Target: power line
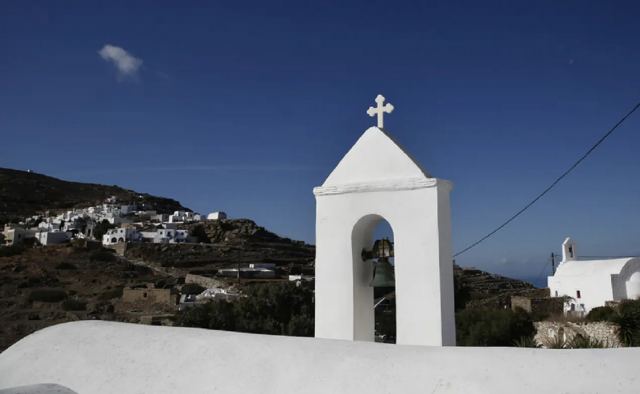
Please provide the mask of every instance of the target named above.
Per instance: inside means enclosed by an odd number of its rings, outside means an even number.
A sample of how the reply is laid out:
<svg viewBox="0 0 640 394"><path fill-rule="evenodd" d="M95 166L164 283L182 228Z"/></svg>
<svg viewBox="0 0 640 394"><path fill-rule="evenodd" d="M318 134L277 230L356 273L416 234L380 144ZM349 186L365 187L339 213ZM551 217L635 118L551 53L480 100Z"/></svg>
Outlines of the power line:
<svg viewBox="0 0 640 394"><path fill-rule="evenodd" d="M536 280L540 280L543 279L544 273L544 272L546 269L551 263L550 259L549 261L546 262L536 277Z"/></svg>
<svg viewBox="0 0 640 394"><path fill-rule="evenodd" d="M570 173L583 161L603 142L628 118L640 107L640 102L639 102L625 115L605 134L571 166L558 177L545 189L532 200L495 229L462 250L454 254L454 258L464 253L473 248L492 236L510 223L523 213L545 195L563 179Z"/></svg>
<svg viewBox="0 0 640 394"><path fill-rule="evenodd" d="M614 259L619 258L617 259L624 258L636 258L640 257L640 256L635 255L624 255L620 256L579 256L580 258L589 259Z"/></svg>

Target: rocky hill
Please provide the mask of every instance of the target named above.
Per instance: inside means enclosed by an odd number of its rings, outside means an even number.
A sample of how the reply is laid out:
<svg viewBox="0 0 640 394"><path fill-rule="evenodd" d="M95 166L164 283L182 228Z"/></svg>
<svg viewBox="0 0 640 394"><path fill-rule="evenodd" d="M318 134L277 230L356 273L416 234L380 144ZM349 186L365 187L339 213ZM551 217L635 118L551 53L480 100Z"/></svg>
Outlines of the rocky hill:
<svg viewBox="0 0 640 394"><path fill-rule="evenodd" d="M47 210L51 211L92 206L100 203L110 196L115 196L122 202L135 202L156 210L160 213L170 213L176 210L189 210L173 199L158 197L114 186L66 181L36 173L11 169L0 168L0 224L23 219L25 217Z"/></svg>

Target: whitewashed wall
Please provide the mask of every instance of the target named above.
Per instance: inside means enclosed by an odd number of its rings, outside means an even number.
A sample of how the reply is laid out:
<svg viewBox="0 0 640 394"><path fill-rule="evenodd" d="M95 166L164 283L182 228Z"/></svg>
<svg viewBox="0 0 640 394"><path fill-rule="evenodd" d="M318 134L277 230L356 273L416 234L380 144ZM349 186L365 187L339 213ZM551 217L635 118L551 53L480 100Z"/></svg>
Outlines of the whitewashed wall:
<svg viewBox="0 0 640 394"><path fill-rule="evenodd" d="M513 348L478 348L407 346L308 338L280 337L186 328L147 326L112 322L82 321L54 326L32 334L0 354L0 389L29 384L52 383L64 386L78 393L104 394L151 393L266 393L324 393L404 393L458 393L462 394L495 393L637 393L639 348L564 350Z"/></svg>

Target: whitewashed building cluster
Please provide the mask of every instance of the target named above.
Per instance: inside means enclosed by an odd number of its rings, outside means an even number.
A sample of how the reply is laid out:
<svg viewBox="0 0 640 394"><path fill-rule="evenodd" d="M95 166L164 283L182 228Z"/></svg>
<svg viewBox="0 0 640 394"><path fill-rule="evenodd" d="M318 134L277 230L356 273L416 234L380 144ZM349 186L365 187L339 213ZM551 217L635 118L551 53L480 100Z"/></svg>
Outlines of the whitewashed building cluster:
<svg viewBox="0 0 640 394"><path fill-rule="evenodd" d="M35 215L18 224L12 224L6 225L0 235L0 245L11 246L26 240L35 238L41 245L49 245L62 243L74 238L82 238L95 239L94 230L96 225L105 221L118 227L110 229L99 240L106 246L127 242L178 243L189 242L190 238L187 230L177 229L176 225L182 223L192 223L207 220L223 220L227 218L226 213L219 211L211 213L205 216L195 212L181 210L175 211L171 214L161 214L153 210L142 209L136 204L120 204L116 196L110 196L101 204L85 208L77 208L54 214ZM158 226L156 231L139 231L151 224Z"/></svg>
<svg viewBox="0 0 640 394"><path fill-rule="evenodd" d="M197 222L202 220L204 218L198 213L186 211L176 211L171 215L169 215L168 222L171 223L182 223Z"/></svg>

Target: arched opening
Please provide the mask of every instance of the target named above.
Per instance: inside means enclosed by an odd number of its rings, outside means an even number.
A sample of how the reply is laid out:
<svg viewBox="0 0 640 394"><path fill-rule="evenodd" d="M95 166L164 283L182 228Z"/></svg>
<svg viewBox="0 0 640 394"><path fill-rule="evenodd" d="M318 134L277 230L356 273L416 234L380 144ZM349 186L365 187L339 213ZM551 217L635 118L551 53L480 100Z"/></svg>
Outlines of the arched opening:
<svg viewBox="0 0 640 394"><path fill-rule="evenodd" d="M124 237L123 239L122 237L118 239L118 242L122 243L123 241L124 243Z"/></svg>
<svg viewBox="0 0 640 394"><path fill-rule="evenodd" d="M111 243L117 243L117 238L113 237L112 239L111 237Z"/></svg>
<svg viewBox="0 0 640 394"><path fill-rule="evenodd" d="M635 300L640 298L640 271L636 271L631 275L626 283L626 287L627 297L629 299Z"/></svg>
<svg viewBox="0 0 640 394"><path fill-rule="evenodd" d="M359 220L354 227L352 237L354 272L354 296L365 298L359 302L354 303L355 308L368 308L370 311L353 311L361 319L356 319L356 324L360 321L360 327L356 327L356 331L360 331L361 337L373 339L377 342L390 343L396 343L396 315L394 243L394 234L390 223L381 216L377 215L367 215Z"/></svg>

